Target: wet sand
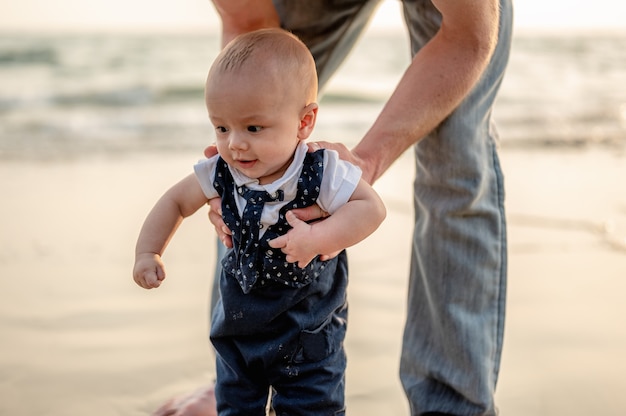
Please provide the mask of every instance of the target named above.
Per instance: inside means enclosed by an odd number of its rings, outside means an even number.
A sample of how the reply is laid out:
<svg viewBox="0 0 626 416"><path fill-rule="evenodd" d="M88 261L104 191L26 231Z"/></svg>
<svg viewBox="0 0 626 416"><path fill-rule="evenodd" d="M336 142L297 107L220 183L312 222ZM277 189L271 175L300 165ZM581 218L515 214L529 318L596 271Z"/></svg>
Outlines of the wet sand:
<svg viewBox="0 0 626 416"><path fill-rule="evenodd" d="M159 290L145 291L134 284L131 275L135 239L146 213L167 186L190 172L197 154L142 155L99 156L63 161L5 161L0 162L0 319L0 414L13 416L146 415L168 397L212 381L213 358L207 338L207 312L215 237L203 211L184 223L165 256L169 277ZM507 213L509 220L509 296L505 345L497 397L502 416L557 415L623 415L626 410L626 358L626 327L622 322L626 309L623 299L626 288L626 155L616 150L530 150L505 148L501 155L507 183ZM371 238L350 250L350 324L346 343L349 359L347 379L348 413L354 415L407 414L408 409L397 375L404 312L412 218L411 197L412 156L409 152L376 184L388 207L388 219Z"/></svg>

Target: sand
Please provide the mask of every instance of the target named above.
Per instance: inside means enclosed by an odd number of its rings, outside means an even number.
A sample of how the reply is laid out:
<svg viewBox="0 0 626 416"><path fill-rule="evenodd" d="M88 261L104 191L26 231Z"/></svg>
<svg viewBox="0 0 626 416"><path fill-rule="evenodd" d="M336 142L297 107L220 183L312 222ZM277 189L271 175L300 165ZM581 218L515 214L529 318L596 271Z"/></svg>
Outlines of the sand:
<svg viewBox="0 0 626 416"><path fill-rule="evenodd" d="M165 187L187 174L197 154L95 155L71 161L0 161L0 335L0 416L146 415L169 396L192 389L213 379L212 353L207 340L207 313L214 235L203 211L185 222L165 255L169 278L159 290L146 291L136 286L131 277L134 243L144 217ZM626 358L625 294L626 260L626 155L613 149L537 150L505 148L501 154L507 180L507 209L509 220L509 296L505 345L497 399L502 416L555 415L623 415L626 411ZM349 357L347 380L348 413L359 416L408 414L397 373L405 303L411 222L411 154L406 154L376 186L388 206L388 219L370 239L351 249L350 324L346 345Z"/></svg>

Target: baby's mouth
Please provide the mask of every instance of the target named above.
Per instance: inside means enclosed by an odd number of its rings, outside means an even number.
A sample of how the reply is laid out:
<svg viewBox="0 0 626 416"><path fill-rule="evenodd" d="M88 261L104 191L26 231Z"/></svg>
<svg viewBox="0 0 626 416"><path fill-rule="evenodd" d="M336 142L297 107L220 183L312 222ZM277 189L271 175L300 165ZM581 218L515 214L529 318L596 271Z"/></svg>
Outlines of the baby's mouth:
<svg viewBox="0 0 626 416"><path fill-rule="evenodd" d="M239 167L248 169L252 167L253 167L256 162L256 160L237 160L236 162Z"/></svg>

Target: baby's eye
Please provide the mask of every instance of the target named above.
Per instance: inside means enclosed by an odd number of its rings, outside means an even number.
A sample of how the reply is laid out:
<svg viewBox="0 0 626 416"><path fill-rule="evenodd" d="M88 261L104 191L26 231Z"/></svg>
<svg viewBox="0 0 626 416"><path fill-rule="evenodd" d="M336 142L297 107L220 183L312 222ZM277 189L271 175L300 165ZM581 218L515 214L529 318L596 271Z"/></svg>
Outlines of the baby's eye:
<svg viewBox="0 0 626 416"><path fill-rule="evenodd" d="M257 133L261 131L262 129L262 127L260 126L248 126L247 128L248 132L255 133Z"/></svg>
<svg viewBox="0 0 626 416"><path fill-rule="evenodd" d="M222 134L228 132L228 129L226 127L222 126L216 126L215 129L217 132L218 133Z"/></svg>

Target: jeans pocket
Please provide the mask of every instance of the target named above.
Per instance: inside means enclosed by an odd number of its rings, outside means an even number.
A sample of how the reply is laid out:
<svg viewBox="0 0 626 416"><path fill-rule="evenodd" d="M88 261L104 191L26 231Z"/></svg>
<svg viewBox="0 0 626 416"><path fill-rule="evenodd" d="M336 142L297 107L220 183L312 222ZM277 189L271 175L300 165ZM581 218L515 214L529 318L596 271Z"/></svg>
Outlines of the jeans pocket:
<svg viewBox="0 0 626 416"><path fill-rule="evenodd" d="M295 358L295 362L318 362L328 357L335 352L341 347L345 335L346 329L345 321L332 316L317 327L311 330L304 330L300 332L300 347L298 353Z"/></svg>

